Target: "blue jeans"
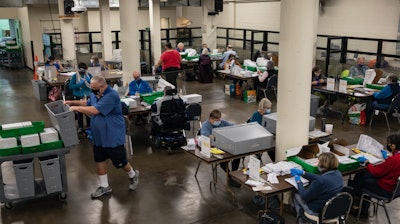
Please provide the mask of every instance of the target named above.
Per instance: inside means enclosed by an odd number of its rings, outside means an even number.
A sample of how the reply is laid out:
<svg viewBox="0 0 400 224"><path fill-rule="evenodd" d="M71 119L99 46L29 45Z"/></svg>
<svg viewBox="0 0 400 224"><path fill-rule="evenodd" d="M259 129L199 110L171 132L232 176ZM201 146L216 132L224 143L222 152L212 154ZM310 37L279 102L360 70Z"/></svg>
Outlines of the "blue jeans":
<svg viewBox="0 0 400 224"><path fill-rule="evenodd" d="M293 201L295 209L297 214L297 218L301 217L301 210L302 210L307 213L311 215L319 216L317 215L319 214L315 212L310 209L309 208L306 202L301 198L300 194L296 193L294 193L293 196Z"/></svg>

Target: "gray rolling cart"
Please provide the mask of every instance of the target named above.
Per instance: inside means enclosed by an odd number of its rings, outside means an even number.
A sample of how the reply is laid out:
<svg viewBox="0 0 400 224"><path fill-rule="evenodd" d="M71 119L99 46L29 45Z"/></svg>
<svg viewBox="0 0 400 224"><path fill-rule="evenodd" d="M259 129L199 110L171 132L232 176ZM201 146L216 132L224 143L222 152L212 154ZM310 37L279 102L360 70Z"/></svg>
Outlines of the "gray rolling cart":
<svg viewBox="0 0 400 224"><path fill-rule="evenodd" d="M39 198L58 194L59 199L63 200L67 198L68 189L66 168L65 155L70 152L70 148L61 148L58 149L34 153L5 156L0 157L0 202L4 203L6 209L11 209L14 203L17 203L35 198ZM52 159L42 160L40 162L43 174L43 178L34 179L33 162L23 163L18 163L14 164L14 168L16 176L16 180L17 184L3 184L3 175L1 167L1 163L8 161L28 161L33 160L36 158L45 158L48 157Z"/></svg>

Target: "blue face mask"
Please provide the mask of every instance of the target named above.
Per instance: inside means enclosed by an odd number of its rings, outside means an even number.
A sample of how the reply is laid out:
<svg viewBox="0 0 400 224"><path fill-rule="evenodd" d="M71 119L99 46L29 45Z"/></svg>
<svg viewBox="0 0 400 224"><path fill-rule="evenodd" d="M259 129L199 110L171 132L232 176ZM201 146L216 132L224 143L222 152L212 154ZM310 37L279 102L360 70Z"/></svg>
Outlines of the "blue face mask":
<svg viewBox="0 0 400 224"><path fill-rule="evenodd" d="M271 109L266 109L265 112L267 114L271 113Z"/></svg>
<svg viewBox="0 0 400 224"><path fill-rule="evenodd" d="M221 121L214 121L213 126L219 126L221 123Z"/></svg>

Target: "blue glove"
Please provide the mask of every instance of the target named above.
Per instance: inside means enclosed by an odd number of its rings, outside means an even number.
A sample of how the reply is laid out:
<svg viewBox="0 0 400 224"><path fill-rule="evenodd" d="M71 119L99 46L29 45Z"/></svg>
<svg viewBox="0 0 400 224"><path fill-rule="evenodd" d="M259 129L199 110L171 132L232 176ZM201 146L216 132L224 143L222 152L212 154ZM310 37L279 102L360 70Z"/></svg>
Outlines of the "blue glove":
<svg viewBox="0 0 400 224"><path fill-rule="evenodd" d="M361 156L363 157L358 157L357 159L360 163L364 163L368 160L364 157L366 156Z"/></svg>
<svg viewBox="0 0 400 224"><path fill-rule="evenodd" d="M387 151L383 149L381 151L383 159L387 159L388 158Z"/></svg>
<svg viewBox="0 0 400 224"><path fill-rule="evenodd" d="M297 176L295 175L302 176L304 173L304 171L299 169L293 168L291 169L290 170L290 174L293 176Z"/></svg>
<svg viewBox="0 0 400 224"><path fill-rule="evenodd" d="M299 175L295 175L295 177L294 175L296 183L302 182L301 181L301 179Z"/></svg>

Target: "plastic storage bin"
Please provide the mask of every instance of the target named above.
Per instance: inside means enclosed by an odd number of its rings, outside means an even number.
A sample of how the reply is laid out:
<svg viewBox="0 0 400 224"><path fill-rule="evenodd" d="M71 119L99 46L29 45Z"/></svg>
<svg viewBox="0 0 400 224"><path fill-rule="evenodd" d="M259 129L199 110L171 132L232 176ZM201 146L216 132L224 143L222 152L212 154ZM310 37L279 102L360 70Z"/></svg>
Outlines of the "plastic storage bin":
<svg viewBox="0 0 400 224"><path fill-rule="evenodd" d="M13 164L15 175L19 198L30 197L31 197L35 196L34 177L33 162L31 161L32 162L20 163L15 163Z"/></svg>
<svg viewBox="0 0 400 224"><path fill-rule="evenodd" d="M60 169L59 158L57 157L58 158L54 158L41 161L40 162L42 172L47 194L49 194L62 191L62 187L61 174Z"/></svg>
<svg viewBox="0 0 400 224"><path fill-rule="evenodd" d="M57 101L45 104L46 109L47 108L49 116L53 126L59 132L60 136L64 143L64 146L67 147L75 145L79 143L77 128L75 122L75 114L73 111L69 111L69 106L63 104L62 100Z"/></svg>
<svg viewBox="0 0 400 224"><path fill-rule="evenodd" d="M43 121L39 121L37 122L32 122L32 126L19 128L6 130L2 130L1 125L0 128L0 136L3 138L13 137L17 137L22 135L26 135L38 133L43 132L44 128L44 123Z"/></svg>
<svg viewBox="0 0 400 224"><path fill-rule="evenodd" d="M42 80L32 80L32 83L34 95L36 98L37 99L41 101L47 100L47 83Z"/></svg>

